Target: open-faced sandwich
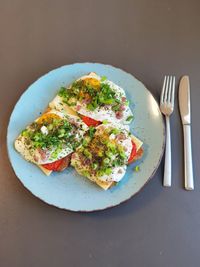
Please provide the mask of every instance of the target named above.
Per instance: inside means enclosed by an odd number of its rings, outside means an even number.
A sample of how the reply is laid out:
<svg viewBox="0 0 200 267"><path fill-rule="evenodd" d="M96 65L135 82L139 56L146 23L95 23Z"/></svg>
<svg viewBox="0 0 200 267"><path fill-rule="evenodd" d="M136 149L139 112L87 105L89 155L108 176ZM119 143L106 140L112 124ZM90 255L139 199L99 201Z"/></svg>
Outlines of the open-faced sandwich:
<svg viewBox="0 0 200 267"><path fill-rule="evenodd" d="M15 147L18 152L28 161L32 162L42 169L42 170L46 175L50 175L52 171L61 171L65 169L69 165L72 153L80 144L83 139L83 135L88 129L87 125L79 118L75 116L69 114L67 115L55 110L50 110L37 119L24 130L21 133L15 141Z"/></svg>
<svg viewBox="0 0 200 267"><path fill-rule="evenodd" d="M123 124L129 124L133 117L127 98L123 89L111 81L108 80L104 77L99 77L96 73L92 72L80 78L74 82L67 88L62 87L58 94L49 105L51 109L56 109L62 112L73 110L69 112L77 112L85 123L89 126L98 126L101 122L106 121L118 123Z"/></svg>
<svg viewBox="0 0 200 267"><path fill-rule="evenodd" d="M133 117L124 90L112 82L94 73L91 73L77 80L67 88L61 88L57 96L49 104L49 109L24 130L20 134L15 141L15 148L25 159L37 165L46 175L50 175L52 171L62 171L71 164L76 169L78 173L88 178L105 190L118 183L124 177L127 167L127 165L142 157L143 151L141 141L130 133L129 124Z"/></svg>
<svg viewBox="0 0 200 267"><path fill-rule="evenodd" d="M74 166L78 173L88 178L94 182L102 188L106 190L121 180L125 174L128 164L142 157L143 151L142 146L142 142L131 134L129 131L129 126L121 125L113 123L106 124L102 124L95 128L91 127L81 146L77 148L75 153L72 154L71 162L72 166Z"/></svg>

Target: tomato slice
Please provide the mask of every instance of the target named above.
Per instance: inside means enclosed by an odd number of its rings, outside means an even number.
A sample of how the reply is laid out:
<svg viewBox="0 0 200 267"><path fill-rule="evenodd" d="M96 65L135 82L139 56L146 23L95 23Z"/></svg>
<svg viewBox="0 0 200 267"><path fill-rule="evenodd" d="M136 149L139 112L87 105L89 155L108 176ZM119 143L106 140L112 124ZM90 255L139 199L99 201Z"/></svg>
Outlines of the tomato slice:
<svg viewBox="0 0 200 267"><path fill-rule="evenodd" d="M82 115L81 116L81 117L84 123L88 126L94 126L95 127L101 124L101 122L93 119L89 117Z"/></svg>
<svg viewBox="0 0 200 267"><path fill-rule="evenodd" d="M51 163L44 164L41 166L49 170L56 171L57 171L60 165L62 164L63 159L63 158L56 161Z"/></svg>
<svg viewBox="0 0 200 267"><path fill-rule="evenodd" d="M134 159L134 157L135 157L137 153L136 149L136 145L132 140L132 150L130 156L128 160L128 164L132 163Z"/></svg>

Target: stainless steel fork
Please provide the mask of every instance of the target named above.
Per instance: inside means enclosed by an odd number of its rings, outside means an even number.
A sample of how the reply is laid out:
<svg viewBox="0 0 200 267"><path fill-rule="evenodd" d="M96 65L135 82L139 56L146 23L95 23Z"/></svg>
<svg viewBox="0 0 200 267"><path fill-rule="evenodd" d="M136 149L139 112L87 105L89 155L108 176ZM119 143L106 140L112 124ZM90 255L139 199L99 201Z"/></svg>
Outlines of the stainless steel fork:
<svg viewBox="0 0 200 267"><path fill-rule="evenodd" d="M163 185L166 186L170 187L171 185L171 143L170 124L170 116L172 113L174 109L174 105L175 85L175 77L173 76L165 76L161 94L160 103L160 108L161 112L165 115L166 119L166 140L165 157L164 176L163 181Z"/></svg>

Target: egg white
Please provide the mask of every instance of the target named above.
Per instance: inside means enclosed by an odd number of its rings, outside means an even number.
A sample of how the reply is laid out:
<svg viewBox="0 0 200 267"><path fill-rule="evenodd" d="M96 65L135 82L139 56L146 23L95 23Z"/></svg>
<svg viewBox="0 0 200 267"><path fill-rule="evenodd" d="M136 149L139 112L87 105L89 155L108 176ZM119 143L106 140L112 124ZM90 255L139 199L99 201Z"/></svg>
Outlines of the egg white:
<svg viewBox="0 0 200 267"><path fill-rule="evenodd" d="M99 180L105 182L119 182L124 176L126 172L127 166L127 165L118 166L112 168L112 172L110 175L96 176L93 174L89 173L90 167L86 165L82 165L80 160L79 153L75 152L72 157L71 163L80 174L84 171L88 171L88 173L90 180L94 181ZM129 127L130 126L124 125L120 125L113 123L109 123L107 124L103 124L99 125L96 129L95 135L102 135L105 130L106 129L111 128L117 128L121 130L126 136L126 140L117 141L124 149L125 154L127 158L127 161L130 156L132 148L132 145L131 136L128 135ZM112 137L113 139L113 135L112 133Z"/></svg>
<svg viewBox="0 0 200 267"><path fill-rule="evenodd" d="M27 160L39 165L55 162L57 160L63 158L67 156L73 152L73 150L70 146L66 144L63 148L58 154L57 158L56 159L51 157L51 155L55 150L55 148L50 150L50 151L45 152L46 156L45 158L41 156L37 149L30 149L30 146L25 143L26 139L23 135L19 135L15 142L15 149ZM79 128L77 131L77 140L79 140L80 141L84 134L88 129L87 125L83 123L80 119L75 116L71 115L68 114L67 116L64 114L58 111L54 110L51 111L47 113L50 114L55 114L61 118L70 121L75 121L78 125L82 127L82 129ZM35 120L36 122L40 119L39 118Z"/></svg>
<svg viewBox="0 0 200 267"><path fill-rule="evenodd" d="M99 107L97 108L93 111L89 111L87 108L86 104L81 103L78 100L75 106L68 107L66 103L64 103L61 97L57 95L49 105L52 108L54 108L60 111L67 110L71 112L71 110L80 114L101 122L105 120L122 124L128 124L131 122L126 120L128 117L133 115L133 114L129 106L125 106L125 110L123 112L123 117L120 119L116 118L116 113L112 110L111 106L106 107L108 108L103 107ZM107 80L103 82L109 84L111 88L115 91L116 95L121 99L121 97L126 97L126 95L123 89L122 88L111 81ZM89 78L93 78L101 81L101 77L96 74L97 73L91 72L90 74L82 76L82 77L77 80L84 80Z"/></svg>

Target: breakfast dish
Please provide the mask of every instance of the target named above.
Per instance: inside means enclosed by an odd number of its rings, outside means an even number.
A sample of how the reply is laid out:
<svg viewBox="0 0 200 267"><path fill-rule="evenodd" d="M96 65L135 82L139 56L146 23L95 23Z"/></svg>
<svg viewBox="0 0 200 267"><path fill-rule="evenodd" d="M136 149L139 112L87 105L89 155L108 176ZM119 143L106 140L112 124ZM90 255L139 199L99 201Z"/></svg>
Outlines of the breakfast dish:
<svg viewBox="0 0 200 267"><path fill-rule="evenodd" d="M87 75L85 75L78 79L69 86L67 87L62 87L58 94L49 105L51 109L52 108L61 111L74 112L78 113L84 122L89 126L96 126L105 120L108 121L123 124L130 124L133 118L133 115L131 110L124 90L113 82L109 80L104 76L100 77L96 73L92 72Z"/></svg>
<svg viewBox="0 0 200 267"><path fill-rule="evenodd" d="M34 195L45 202L49 204L66 210L88 212L100 210L115 206L125 201L140 191L145 184L152 178L160 163L163 154L165 139L165 129L162 116L159 109L159 106L151 93L145 86L132 75L112 66L95 63L77 63L70 65L66 65L51 71L38 79L32 84L27 89L22 95L17 102L10 117L7 133L7 146L9 159L16 175L23 185ZM119 183L115 182L118 186L110 186L108 190L103 190L93 182L79 174L73 166L67 168L63 171L53 171L51 176L46 176L39 167L38 163L33 164L24 159L20 153L15 148L13 142L19 135L21 130L23 129L41 115L46 107L55 99L56 93L62 86L70 85L75 80L91 72L91 70L101 77L106 76L111 81L123 88L126 94L129 104L130 109L134 112L134 123L130 123L130 132L143 141L142 147L143 151L142 159L127 165L125 174ZM64 105L65 112L56 108L50 108L65 115L68 114L77 118L78 113L70 107L66 112L67 105ZM94 125L92 130L85 130L83 141L90 131L93 131ZM77 153L79 148L78 146L74 151ZM134 157L134 162L139 156L139 155ZM123 123L117 123L118 126ZM81 140L81 147L83 142ZM104 120L103 124L106 125ZM137 153L139 154L140 148Z"/></svg>
<svg viewBox="0 0 200 267"><path fill-rule="evenodd" d="M102 124L95 128L90 128L89 132L86 136L81 146L77 148L75 153L73 153L71 161L72 166L74 166L78 173L86 177L98 185L105 190L116 184L121 181L125 174L126 173L127 165L133 162L133 161L142 157L143 152L142 148L142 142L131 134L128 126L124 126L113 123L106 124Z"/></svg>
<svg viewBox="0 0 200 267"><path fill-rule="evenodd" d="M15 141L15 149L27 160L37 165L46 175L50 175L54 171L60 172L67 168L70 164L76 169L79 174L85 176L105 190L118 183L126 173L127 165L137 158L139 152L139 157L143 156L140 149L143 143L131 134L128 124L132 119L132 113L128 105L124 90L106 79L99 76L95 73L90 73L73 82L68 88L61 88L58 95L51 101L45 113L37 119L24 130L21 133Z"/></svg>
<svg viewBox="0 0 200 267"><path fill-rule="evenodd" d="M67 168L70 163L70 159L73 152L80 144L83 138L84 134L88 128L79 118L71 115L67 115L55 110L50 110L37 119L24 130L20 134L15 141L15 148L26 160L31 162L37 165L46 175L50 175L52 171L62 171Z"/></svg>

